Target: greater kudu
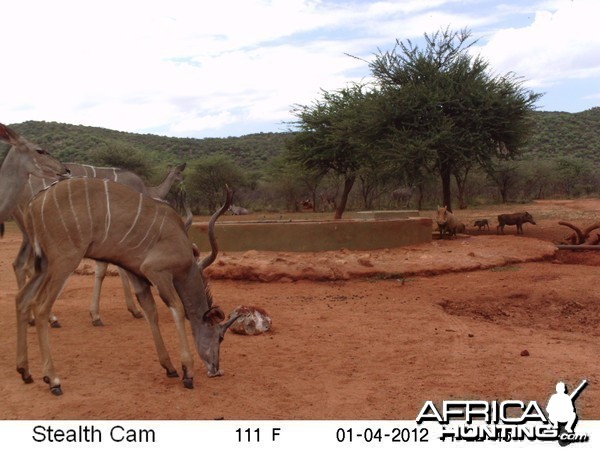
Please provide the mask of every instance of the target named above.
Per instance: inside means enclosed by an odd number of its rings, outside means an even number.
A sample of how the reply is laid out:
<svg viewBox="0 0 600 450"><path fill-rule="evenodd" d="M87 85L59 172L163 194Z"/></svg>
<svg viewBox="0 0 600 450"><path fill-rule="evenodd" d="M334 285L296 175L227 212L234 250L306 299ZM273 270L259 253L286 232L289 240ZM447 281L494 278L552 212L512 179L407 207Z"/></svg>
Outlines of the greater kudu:
<svg viewBox="0 0 600 450"><path fill-rule="evenodd" d="M32 382L28 364L27 347L27 326L29 309L33 308L36 319L36 326L43 363L43 378L54 395L62 394L60 382L51 357L46 323L53 304L67 279L83 257L114 263L127 270L139 302L149 323L160 362L169 377L178 376L168 354L159 329L156 306L150 290L152 284L171 311L178 333L183 373L183 385L188 388L193 388L193 362L185 331L184 317L189 320L198 354L208 369L209 376L221 375L219 368L219 349L226 330L238 317L234 315L221 324L225 317L221 309L212 305L212 298L204 279L201 266L196 260L193 244L189 241L182 218L166 203L154 200L123 185L106 180L90 178L73 178L55 184L34 197L24 214L26 230L32 239L35 256L35 272L17 296L17 369L25 383ZM230 206L232 191L228 191L226 204L213 216L212 222Z"/></svg>
<svg viewBox="0 0 600 450"><path fill-rule="evenodd" d="M153 198L162 199L166 196L174 183L183 181L183 174L186 164L184 163L170 169L163 181L157 186L148 187L138 175L128 170L117 168L99 167L74 163L65 163L67 168L73 177L89 177L106 179L130 186L135 190ZM23 237L20 249L13 263L13 267L19 288L23 287L28 276L30 276L33 270L31 262L33 258L30 242L24 230L24 223L23 214L33 196L50 185L52 180L36 177L30 177L26 186L13 213L15 221L21 230ZM97 261L96 265L94 285L90 309L90 315L94 326L103 326L99 311L99 306L102 284L107 272L108 262ZM131 292L127 275L120 267L119 273L123 288L127 308L134 317L139 318L144 317L135 304ZM51 314L49 318L51 326L55 328L61 327L55 315ZM34 324L33 315L30 319L30 324Z"/></svg>

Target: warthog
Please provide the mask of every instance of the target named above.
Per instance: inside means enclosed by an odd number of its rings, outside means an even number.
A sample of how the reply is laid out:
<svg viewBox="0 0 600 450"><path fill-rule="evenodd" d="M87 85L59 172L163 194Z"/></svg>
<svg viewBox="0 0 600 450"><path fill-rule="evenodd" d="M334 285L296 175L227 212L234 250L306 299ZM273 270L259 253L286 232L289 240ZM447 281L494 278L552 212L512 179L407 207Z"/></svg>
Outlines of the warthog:
<svg viewBox="0 0 600 450"><path fill-rule="evenodd" d="M536 225L536 223L531 215L527 212L518 212L516 213L508 214L504 214L498 215L498 220L497 233L498 235L501 231L504 235L504 225L516 225L517 229L517 234L523 234L523 223L527 222Z"/></svg>
<svg viewBox="0 0 600 450"><path fill-rule="evenodd" d="M234 215L248 215L249 213L249 211L245 208L238 206L232 205L229 207L229 211Z"/></svg>
<svg viewBox="0 0 600 450"><path fill-rule="evenodd" d="M464 224L459 221L454 214L448 211L446 206L442 207L438 207L437 212L437 216L436 221L438 225L440 233L440 238L441 240L446 232L450 237L454 235L455 237L457 233L464 233L466 228Z"/></svg>
<svg viewBox="0 0 600 450"><path fill-rule="evenodd" d="M487 228L489 231L489 223L487 219L478 219L480 220L475 220L474 225L474 226L478 227L478 231L480 231L485 228Z"/></svg>
<svg viewBox="0 0 600 450"><path fill-rule="evenodd" d="M405 187L400 187L392 191L392 198L398 206L405 208L409 208L411 199L414 191L414 186L403 186Z"/></svg>
<svg viewBox="0 0 600 450"><path fill-rule="evenodd" d="M300 206L302 211L307 211L311 210L314 211L314 204L310 199L306 199L299 202Z"/></svg>

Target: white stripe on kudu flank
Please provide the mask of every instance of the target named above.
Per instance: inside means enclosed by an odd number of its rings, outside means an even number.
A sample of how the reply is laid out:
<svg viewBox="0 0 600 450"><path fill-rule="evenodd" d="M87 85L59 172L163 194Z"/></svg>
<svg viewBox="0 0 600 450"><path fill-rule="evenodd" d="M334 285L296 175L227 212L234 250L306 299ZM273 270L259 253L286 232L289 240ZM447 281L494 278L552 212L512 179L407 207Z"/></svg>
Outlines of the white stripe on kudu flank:
<svg viewBox="0 0 600 450"><path fill-rule="evenodd" d="M111 222L110 200L109 195L109 191L108 186L109 180L105 179L104 180L105 191L106 197L106 207L107 209L105 221L105 234L102 243L107 239L110 230Z"/></svg>
<svg viewBox="0 0 600 450"><path fill-rule="evenodd" d="M156 221L158 213L158 209L155 204L155 211L154 216L152 222L148 228L146 232L146 233L142 239L136 246L132 248L132 250L136 249L141 246L141 244L145 241L149 234L153 226Z"/></svg>
<svg viewBox="0 0 600 450"><path fill-rule="evenodd" d="M71 184L71 180L68 180L67 183L69 202L72 214L74 218L80 241L82 240L82 232L80 224L79 219L75 210L72 197Z"/></svg>
<svg viewBox="0 0 600 450"><path fill-rule="evenodd" d="M64 219L61 207L56 196L56 192L57 188L55 186L53 190L52 188L52 195L54 203L56 210L53 214L54 215L58 215L62 224L66 234L71 244L71 245L75 246L75 244L71 238L71 234L69 229Z"/></svg>
<svg viewBox="0 0 600 450"><path fill-rule="evenodd" d="M163 215L162 219L158 232L153 235L153 238L148 241L143 251L147 251L150 246L154 243L155 243L157 239L160 235L162 231L165 221L167 215L167 211L163 209Z"/></svg>
<svg viewBox="0 0 600 450"><path fill-rule="evenodd" d="M34 196L37 191L34 191L34 189L32 183L32 175L30 174L28 179L28 183L32 198Z"/></svg>
<svg viewBox="0 0 600 450"><path fill-rule="evenodd" d="M159 228L159 236L162 232L162 231L165 221L167 214L167 212L168 211L164 210L163 218L161 224Z"/></svg>
<svg viewBox="0 0 600 450"><path fill-rule="evenodd" d="M45 221L45 208L48 191L44 191L42 195L41 215L43 230L44 233L47 233L47 227Z"/></svg>
<svg viewBox="0 0 600 450"><path fill-rule="evenodd" d="M87 171L88 167L90 169L92 173L92 177L95 178L96 178L96 169L94 166L88 165L82 165L82 168L83 166L86 173L86 176L88 176L87 173L88 173Z"/></svg>
<svg viewBox="0 0 600 450"><path fill-rule="evenodd" d="M119 242L119 243L123 243L125 240L135 227L141 214L143 201L143 194L139 193L139 202L136 216L130 228L124 236Z"/></svg>
<svg viewBox="0 0 600 450"><path fill-rule="evenodd" d="M90 238L92 237L93 233L93 221L91 207L89 196L88 185L88 179L84 177L84 187L87 206L88 217L90 226Z"/></svg>

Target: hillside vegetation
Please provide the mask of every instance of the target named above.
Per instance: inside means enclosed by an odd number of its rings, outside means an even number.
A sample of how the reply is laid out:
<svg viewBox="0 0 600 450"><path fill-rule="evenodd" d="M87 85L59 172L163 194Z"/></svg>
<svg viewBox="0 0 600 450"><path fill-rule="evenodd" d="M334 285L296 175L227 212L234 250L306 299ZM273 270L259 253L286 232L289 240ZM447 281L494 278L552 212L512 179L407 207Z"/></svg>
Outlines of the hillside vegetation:
<svg viewBox="0 0 600 450"><path fill-rule="evenodd" d="M156 183L164 174L168 165L186 161L186 187L196 213L213 209L220 200L220 186L225 182L234 183L238 189L237 200L255 210L298 209L298 200L308 198L319 199L318 192L337 191L339 180L323 179L319 186L313 185L294 169L287 168L281 157L286 154L286 143L292 133L259 133L238 137L193 139L121 132L102 128L41 121L29 121L10 125L22 135L46 148L63 161L125 167L136 171L152 183ZM596 164L600 163L600 106L578 113L537 111L533 113L534 126L527 145L522 151L520 161L508 163L500 169L498 178L482 172L474 172L469 177L469 185L466 193L469 204L565 196L596 195L600 194L600 175L596 173ZM381 193L368 204L361 196L359 186L353 193L350 209L399 207L391 200L390 192L401 183L393 180L381 186ZM416 204L414 194L412 207L422 207L439 202L439 187L433 178L428 181ZM7 145L1 144L0 157L4 154ZM316 204L317 209L325 210L325 205Z"/></svg>
<svg viewBox="0 0 600 450"><path fill-rule="evenodd" d="M91 162L97 159L95 154L108 150L124 150L140 152L154 164L171 163L194 160L204 156L219 154L227 155L243 168L251 170L261 169L275 156L281 153L287 133L264 133L252 134L241 137L195 139L191 138L177 138L147 134L140 134L116 131L102 128L51 122L29 121L24 123L10 125L22 135L48 149L61 160L67 162Z"/></svg>
<svg viewBox="0 0 600 450"><path fill-rule="evenodd" d="M86 162L94 159L94 154L103 150L120 148L142 152L153 164L172 163L193 160L205 156L220 154L227 155L245 170L263 170L273 158L284 153L285 142L291 133L258 133L238 137L194 139L122 132L102 128L51 122L29 121L10 125L24 136L50 150L61 160L72 162ZM523 157L549 158L569 156L585 159L596 162L600 161L600 106L578 113L534 111L534 128L528 144L523 150Z"/></svg>
<svg viewBox="0 0 600 450"><path fill-rule="evenodd" d="M554 112L534 112L535 124L528 146L524 150L524 156L531 155L540 158L550 158L567 156L580 158L586 160L596 162L600 162L600 106L578 113Z"/></svg>

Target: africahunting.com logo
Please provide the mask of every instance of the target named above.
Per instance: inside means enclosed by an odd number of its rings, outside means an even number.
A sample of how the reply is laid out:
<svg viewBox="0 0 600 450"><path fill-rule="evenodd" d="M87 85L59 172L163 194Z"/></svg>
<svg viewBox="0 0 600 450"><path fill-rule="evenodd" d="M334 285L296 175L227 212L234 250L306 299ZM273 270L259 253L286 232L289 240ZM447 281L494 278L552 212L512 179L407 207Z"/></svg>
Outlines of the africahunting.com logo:
<svg viewBox="0 0 600 450"><path fill-rule="evenodd" d="M456 400L444 401L439 410L432 401L426 401L416 419L417 424L436 422L442 426L442 433L440 437L441 441L523 441L528 440L557 441L562 446L577 442L589 442L589 436L585 433L578 433L574 430L578 420L575 403L588 381L584 380L569 394L564 382L557 383L555 393L551 395L544 411L536 401L525 402L518 400L494 401L472 400L468 401Z"/></svg>

